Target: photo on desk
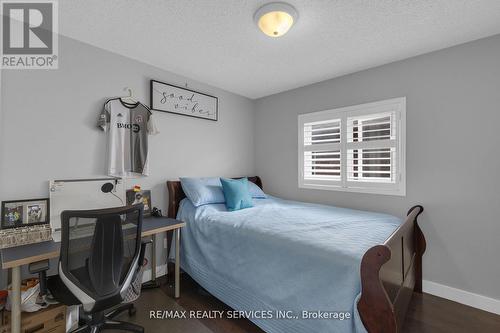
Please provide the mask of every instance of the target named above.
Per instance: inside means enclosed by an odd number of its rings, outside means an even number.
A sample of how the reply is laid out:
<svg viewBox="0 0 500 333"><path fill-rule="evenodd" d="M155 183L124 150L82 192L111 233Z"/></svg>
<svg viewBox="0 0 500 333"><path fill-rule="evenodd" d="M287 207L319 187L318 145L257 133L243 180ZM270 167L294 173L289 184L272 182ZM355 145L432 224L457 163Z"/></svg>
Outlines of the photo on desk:
<svg viewBox="0 0 500 333"><path fill-rule="evenodd" d="M135 190L127 190L126 195L127 205L134 205L142 203L144 206L143 217L147 217L151 216L151 191L149 190L133 191Z"/></svg>
<svg viewBox="0 0 500 333"><path fill-rule="evenodd" d="M39 224L49 223L49 198L43 198L41 199L18 200L8 201L3 201L1 207L1 225L2 229L9 228L20 227Z"/></svg>

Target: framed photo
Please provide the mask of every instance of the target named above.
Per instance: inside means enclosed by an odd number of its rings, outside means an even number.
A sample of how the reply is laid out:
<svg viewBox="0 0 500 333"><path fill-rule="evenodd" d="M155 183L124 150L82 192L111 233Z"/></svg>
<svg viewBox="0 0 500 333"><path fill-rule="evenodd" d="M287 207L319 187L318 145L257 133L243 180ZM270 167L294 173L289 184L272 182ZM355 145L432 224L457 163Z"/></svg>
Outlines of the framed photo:
<svg viewBox="0 0 500 333"><path fill-rule="evenodd" d="M127 190L126 195L127 206L128 205L133 205L142 203L144 206L143 217L147 217L151 216L151 212L152 208L151 203L151 194L150 190L135 191L133 190Z"/></svg>
<svg viewBox="0 0 500 333"><path fill-rule="evenodd" d="M20 227L41 224L45 224L49 223L49 216L50 218L49 209L50 207L48 198L44 198L40 199L19 200L7 201L2 201L1 208L1 229Z"/></svg>
<svg viewBox="0 0 500 333"><path fill-rule="evenodd" d="M154 80L150 80L150 108L157 111L173 113L216 121L218 120L218 98L210 95L158 81Z"/></svg>

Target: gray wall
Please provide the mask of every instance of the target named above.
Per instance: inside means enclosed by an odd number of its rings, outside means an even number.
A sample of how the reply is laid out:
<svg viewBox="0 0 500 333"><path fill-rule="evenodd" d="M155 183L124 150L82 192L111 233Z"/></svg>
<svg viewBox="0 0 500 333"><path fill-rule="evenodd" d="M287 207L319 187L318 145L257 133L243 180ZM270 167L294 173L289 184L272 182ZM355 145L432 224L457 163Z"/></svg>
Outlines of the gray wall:
<svg viewBox="0 0 500 333"><path fill-rule="evenodd" d="M272 194L291 199L386 212L401 216L414 204L423 204L426 209L420 222L428 241L427 253L424 257L424 279L494 298L500 299L498 280L500 269L498 258L500 251L500 178L498 174L500 167L498 128L500 121L500 35L489 38L304 87L263 98L256 102L256 172L262 177L265 189ZM297 185L297 114L386 99L407 96L407 197L400 197L301 189Z"/></svg>
<svg viewBox="0 0 500 333"><path fill-rule="evenodd" d="M149 80L154 79L183 86L187 81L189 88L211 94L219 97L219 121L215 122L159 112L153 112L160 134L150 138L150 177L127 181L129 185L139 184L146 189L152 189L152 202L166 213L166 180L184 176L201 176L222 175L233 176L254 174L254 118L253 101L219 89L199 83L160 69L65 37L60 37L60 61L58 70L4 70L1 78L0 151L0 200L40 197L48 197L48 179L81 178L103 176L106 172L106 135L96 127L96 120L107 97L126 95L122 90L125 86L132 87L138 99L149 105ZM159 257L159 264L164 263L165 257ZM159 241L158 249L164 243Z"/></svg>
<svg viewBox="0 0 500 333"><path fill-rule="evenodd" d="M155 112L156 120L161 133L151 139L151 176L131 182L153 190L153 204L166 209L165 180L182 176L259 174L263 178L266 191L286 198L380 211L401 215L413 204L422 203L426 209L421 223L428 240L428 251L424 259L424 279L500 299L500 290L497 282L500 271L498 262L500 225L500 183L497 127L500 122L500 36L478 41L260 99L256 102L176 75L148 65L63 37L60 41L60 69L53 71L2 71L0 113L0 200L47 196L47 180L55 178L75 178L101 176L105 174L105 135L94 127L96 119L107 96L121 95L123 86L131 86L140 100L148 103L148 80L152 78L181 85L187 81L190 87L219 97L220 117L218 122L214 122ZM407 96L407 197L402 197L297 189L297 114L396 97ZM163 263L164 253L159 243L159 264Z"/></svg>

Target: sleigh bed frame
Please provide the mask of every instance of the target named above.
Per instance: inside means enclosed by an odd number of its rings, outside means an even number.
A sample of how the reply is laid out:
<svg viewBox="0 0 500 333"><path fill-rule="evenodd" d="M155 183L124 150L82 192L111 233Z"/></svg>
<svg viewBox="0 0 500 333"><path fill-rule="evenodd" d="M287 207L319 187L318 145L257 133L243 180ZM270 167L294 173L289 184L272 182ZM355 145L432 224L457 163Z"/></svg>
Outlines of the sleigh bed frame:
<svg viewBox="0 0 500 333"><path fill-rule="evenodd" d="M401 331L407 309L414 292L422 293L422 256L426 247L426 242L423 234L417 222L417 218L424 210L422 206L416 205L409 209L405 221L381 244L371 247L364 255L361 262L360 274L361 280L361 296L357 306L362 322L369 333L396 333ZM168 197L168 217L176 218L180 202L185 196L179 181L167 181ZM248 180L263 188L261 178L257 177L248 177Z"/></svg>

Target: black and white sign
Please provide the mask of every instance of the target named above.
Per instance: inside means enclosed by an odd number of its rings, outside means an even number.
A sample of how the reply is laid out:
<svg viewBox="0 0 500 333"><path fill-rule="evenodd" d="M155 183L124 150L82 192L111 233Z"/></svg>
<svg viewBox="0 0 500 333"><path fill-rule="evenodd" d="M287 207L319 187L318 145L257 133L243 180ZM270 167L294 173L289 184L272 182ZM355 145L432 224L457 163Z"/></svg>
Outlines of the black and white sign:
<svg viewBox="0 0 500 333"><path fill-rule="evenodd" d="M217 121L218 117L218 101L217 97L172 85L154 80L151 80L151 98L150 105L151 109L158 111L174 113L184 115Z"/></svg>

